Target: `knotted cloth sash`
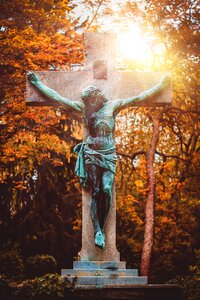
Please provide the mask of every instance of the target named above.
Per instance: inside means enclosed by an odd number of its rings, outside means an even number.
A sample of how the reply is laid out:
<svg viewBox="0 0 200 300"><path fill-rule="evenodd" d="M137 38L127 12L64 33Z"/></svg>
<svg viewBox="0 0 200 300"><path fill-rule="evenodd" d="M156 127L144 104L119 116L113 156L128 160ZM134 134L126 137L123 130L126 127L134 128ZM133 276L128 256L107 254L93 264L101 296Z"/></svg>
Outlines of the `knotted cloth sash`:
<svg viewBox="0 0 200 300"><path fill-rule="evenodd" d="M80 181L81 185L87 187L88 173L84 167L89 164L93 164L105 169L109 170L114 173L116 172L116 166L117 156L115 152L115 148L114 146L108 149L102 150L94 150L90 148L89 147L86 143L80 143L75 146L74 151L74 152L78 154L77 160L76 162L75 171L76 175L80 178Z"/></svg>

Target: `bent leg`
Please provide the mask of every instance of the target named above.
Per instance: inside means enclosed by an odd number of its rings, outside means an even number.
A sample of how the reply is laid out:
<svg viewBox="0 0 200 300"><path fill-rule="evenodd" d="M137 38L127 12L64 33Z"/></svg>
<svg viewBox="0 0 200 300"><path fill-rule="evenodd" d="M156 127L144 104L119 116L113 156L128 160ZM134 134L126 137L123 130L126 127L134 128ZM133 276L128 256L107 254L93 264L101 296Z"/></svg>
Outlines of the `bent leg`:
<svg viewBox="0 0 200 300"><path fill-rule="evenodd" d="M114 180L114 173L108 170L107 170L103 173L102 180L102 188L104 195L104 197L102 197L103 204L104 208L104 212L102 217L101 224L102 229L104 229L104 228L107 218L112 202L112 191Z"/></svg>
<svg viewBox="0 0 200 300"><path fill-rule="evenodd" d="M90 182L91 192L90 209L90 213L93 225L94 231L95 245L100 248L104 248L105 246L105 238L102 232L99 220L99 215L100 199L102 191L101 192L100 186L102 178L101 171L97 166L93 165L88 165L87 168L88 173Z"/></svg>
<svg viewBox="0 0 200 300"><path fill-rule="evenodd" d="M100 183L99 172L98 168L94 165L88 165L87 167L88 171L89 179L91 190L90 209L90 213L95 233L100 230L99 220L98 215L98 204L100 192Z"/></svg>

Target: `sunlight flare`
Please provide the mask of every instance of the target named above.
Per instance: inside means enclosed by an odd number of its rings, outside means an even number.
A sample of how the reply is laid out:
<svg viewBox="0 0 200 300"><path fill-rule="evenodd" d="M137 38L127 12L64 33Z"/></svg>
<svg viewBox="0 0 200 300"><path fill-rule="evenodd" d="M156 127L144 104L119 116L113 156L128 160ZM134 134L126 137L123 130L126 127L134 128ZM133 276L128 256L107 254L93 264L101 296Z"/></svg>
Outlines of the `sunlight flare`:
<svg viewBox="0 0 200 300"><path fill-rule="evenodd" d="M120 54L123 58L134 61L140 64L149 66L153 64L155 58L153 54L153 51L151 43L151 39L145 36L145 35L139 27L138 25L134 24L130 26L128 31L120 33L119 40L119 46Z"/></svg>

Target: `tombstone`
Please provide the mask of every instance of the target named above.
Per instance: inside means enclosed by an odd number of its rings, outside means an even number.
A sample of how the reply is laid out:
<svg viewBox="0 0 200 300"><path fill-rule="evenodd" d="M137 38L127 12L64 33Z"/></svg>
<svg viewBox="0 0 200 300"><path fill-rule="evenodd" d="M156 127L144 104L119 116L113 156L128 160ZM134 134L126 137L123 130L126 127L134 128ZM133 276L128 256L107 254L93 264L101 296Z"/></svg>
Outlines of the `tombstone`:
<svg viewBox="0 0 200 300"><path fill-rule="evenodd" d="M159 82L161 77L167 73L159 72L144 72L122 71L116 69L118 56L117 50L117 36L113 33L85 33L84 37L85 49L85 65L84 70L63 72L63 71L33 72L39 75L43 83L55 90L61 95L71 100L75 101L80 98L81 90L88 85L95 85L103 90L108 99L113 99L128 98L147 90ZM90 215L89 203L90 193L83 189L82 194L82 247L78 255L79 261L74 261L72 270L62 270L61 274L67 277L75 288L84 287L124 287L139 284L147 284L147 277L138 276L138 270L126 269L126 263L120 260L120 254L116 247L116 200L115 187L114 185L112 206L109 212L105 229L106 243L105 249L100 249L95 246L94 241L94 232ZM52 102L27 81L26 103L31 106L48 105L57 105L57 103ZM154 102L155 107L170 104L171 100L171 88L168 88L164 93L160 93L156 98ZM136 103L137 106L153 106L147 101L142 103ZM87 136L87 130L84 123L84 132L83 141Z"/></svg>

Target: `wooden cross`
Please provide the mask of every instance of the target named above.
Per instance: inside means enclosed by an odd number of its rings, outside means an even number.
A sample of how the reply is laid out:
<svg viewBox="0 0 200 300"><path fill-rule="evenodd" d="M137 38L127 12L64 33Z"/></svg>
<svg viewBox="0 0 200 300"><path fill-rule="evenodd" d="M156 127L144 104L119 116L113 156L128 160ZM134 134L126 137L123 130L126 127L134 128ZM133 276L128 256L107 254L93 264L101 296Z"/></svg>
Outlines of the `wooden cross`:
<svg viewBox="0 0 200 300"><path fill-rule="evenodd" d="M89 85L94 85L100 88L108 99L123 99L131 97L147 90L158 83L162 77L167 72L145 72L123 71L116 70L118 54L117 49L117 36L113 33L85 33L84 37L85 49L85 65L84 70L74 71L57 71L33 72L38 74L42 82L57 92L64 97L75 101L80 99L82 89ZM96 248L94 244L94 233L90 215L89 203L90 199L90 193L83 189L82 216L82 248L79 254L82 261L120 261L120 255L116 248L116 207L115 186L113 189L113 202L110 210L105 229L106 241L106 247L104 250ZM46 97L27 80L27 86L26 101L27 105L35 106L46 105L58 105L58 103L54 102ZM171 87L167 88L155 98L154 104L149 104L147 100L141 104L135 102L135 106L162 106L170 103L172 98Z"/></svg>

